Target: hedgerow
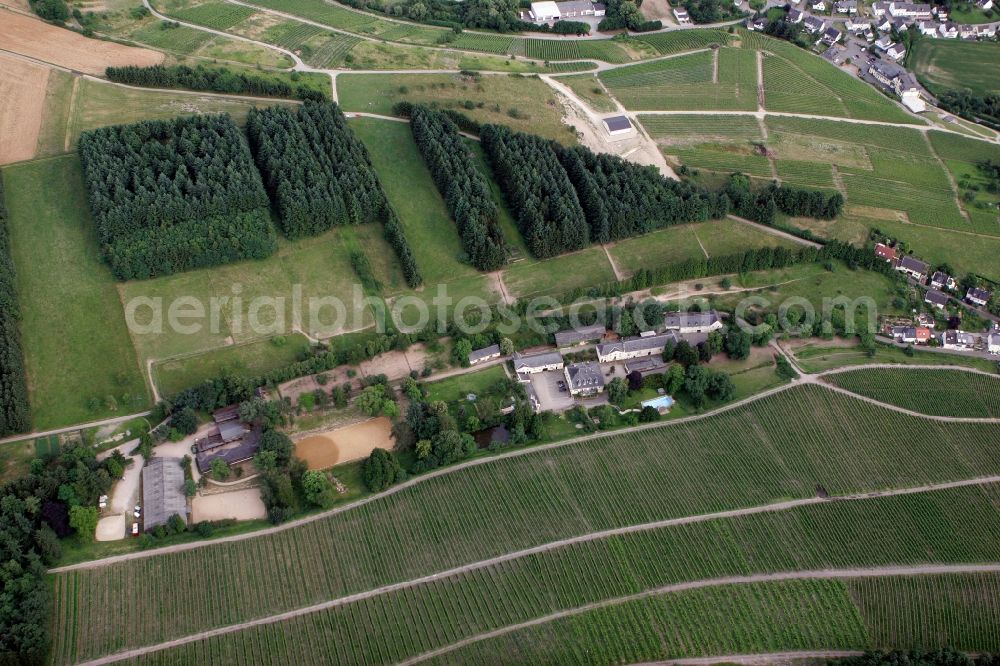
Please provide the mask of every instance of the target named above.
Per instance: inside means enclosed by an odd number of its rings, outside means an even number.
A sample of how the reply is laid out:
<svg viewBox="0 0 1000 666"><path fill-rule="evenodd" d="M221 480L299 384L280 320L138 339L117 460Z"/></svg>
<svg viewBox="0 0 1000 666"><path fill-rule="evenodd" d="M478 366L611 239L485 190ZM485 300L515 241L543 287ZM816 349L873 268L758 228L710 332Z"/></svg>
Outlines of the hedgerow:
<svg viewBox="0 0 1000 666"><path fill-rule="evenodd" d="M284 81L274 78L232 71L222 67L211 67L200 65L194 68L183 65L164 66L158 65L143 67L129 65L121 67L107 67L105 73L109 80L129 85L162 88L175 88L225 93L319 101L326 99L323 93L303 85L294 86Z"/></svg>
<svg viewBox="0 0 1000 666"><path fill-rule="evenodd" d="M537 136L513 132L504 126L486 125L481 128L482 144L507 201L513 212L529 249L535 257L544 258L585 247L590 240L584 214L575 190L550 143Z"/></svg>
<svg viewBox="0 0 1000 666"><path fill-rule="evenodd" d="M463 245L472 265L481 270L496 270L506 263L507 256L504 237L498 223L499 211L492 198L488 181L474 163L455 123L444 114L421 106L415 106L410 111L411 127L416 144L457 225Z"/></svg>
<svg viewBox="0 0 1000 666"><path fill-rule="evenodd" d="M18 323L20 312L15 285L15 269L11 255L7 226L7 213L4 200L3 181L0 177L0 436L26 431L30 428L30 411L26 375Z"/></svg>
<svg viewBox="0 0 1000 666"><path fill-rule="evenodd" d="M277 245L267 211L269 203L244 137L228 115L206 115L101 128L83 133L79 141L79 151L100 246L118 280L140 279L247 258L262 258L272 253Z"/></svg>

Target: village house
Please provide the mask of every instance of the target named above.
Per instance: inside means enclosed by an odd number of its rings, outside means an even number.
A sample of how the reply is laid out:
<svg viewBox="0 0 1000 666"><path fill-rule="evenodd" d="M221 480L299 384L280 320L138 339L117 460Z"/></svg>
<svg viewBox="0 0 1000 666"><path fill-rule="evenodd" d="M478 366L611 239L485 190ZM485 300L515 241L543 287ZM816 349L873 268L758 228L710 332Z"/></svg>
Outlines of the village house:
<svg viewBox="0 0 1000 666"><path fill-rule="evenodd" d="M495 344L483 348L472 351L469 355L469 361L470 365L475 365L484 362L499 358L501 354L499 344Z"/></svg>
<svg viewBox="0 0 1000 666"><path fill-rule="evenodd" d="M938 25L929 21L923 21L916 24L922 36L932 37L936 37L938 33Z"/></svg>
<svg viewBox="0 0 1000 666"><path fill-rule="evenodd" d="M882 17L888 12L888 8L890 3L886 2L874 2L871 7L872 13L875 17Z"/></svg>
<svg viewBox="0 0 1000 666"><path fill-rule="evenodd" d="M606 331L604 324L596 324L588 326L583 326L555 333L555 342L557 347L561 349L567 349L572 347L599 340L605 335Z"/></svg>
<svg viewBox="0 0 1000 666"><path fill-rule="evenodd" d="M991 354L1000 354L1000 332L996 332L990 334L987 338L987 351Z"/></svg>
<svg viewBox="0 0 1000 666"><path fill-rule="evenodd" d="M877 30L882 33L888 33L891 29L892 23L888 16L883 16L880 20L875 22L874 25ZM887 35L882 35L887 41L891 41L891 36Z"/></svg>
<svg viewBox="0 0 1000 666"><path fill-rule="evenodd" d="M971 304L984 307L988 304L991 296L990 292L983 289L973 287L967 290L965 300Z"/></svg>
<svg viewBox="0 0 1000 666"><path fill-rule="evenodd" d="M938 30L941 38L954 39L958 37L958 29L957 24L950 22L945 22L940 25Z"/></svg>
<svg viewBox="0 0 1000 666"><path fill-rule="evenodd" d="M690 17L686 9L679 7L675 7L672 11L679 25L686 25L691 23Z"/></svg>
<svg viewBox="0 0 1000 666"><path fill-rule="evenodd" d="M712 310L708 312L689 312L667 313L664 318L664 325L667 330L673 330L682 335L693 333L705 333L722 329L723 323L716 310Z"/></svg>
<svg viewBox="0 0 1000 666"><path fill-rule="evenodd" d="M942 311L946 306L949 300L948 296L942 292L934 289L929 289L925 295L924 302Z"/></svg>
<svg viewBox="0 0 1000 666"><path fill-rule="evenodd" d="M893 327L893 337L898 342L913 344L927 344L931 337L931 329L924 327Z"/></svg>
<svg viewBox="0 0 1000 666"><path fill-rule="evenodd" d="M887 11L894 18L902 18L918 20L929 20L933 16L930 4L919 4L904 2L890 2Z"/></svg>
<svg viewBox="0 0 1000 666"><path fill-rule="evenodd" d="M880 50L884 52L888 48L894 44L890 36L886 35L882 35L875 43L875 47Z"/></svg>
<svg viewBox="0 0 1000 666"><path fill-rule="evenodd" d="M592 362L569 364L563 369L568 389L571 395L584 397L595 395L603 391L605 386L603 372L599 364Z"/></svg>
<svg viewBox="0 0 1000 666"><path fill-rule="evenodd" d="M895 266L895 270L911 276L919 282L923 282L926 277L929 265L907 254L899 259Z"/></svg>
<svg viewBox="0 0 1000 666"><path fill-rule="evenodd" d="M668 340L676 340L676 336L669 334L664 334L644 337L640 336L622 339L614 342L610 342L597 345L597 354L599 362L623 361L657 354L661 354Z"/></svg>
<svg viewBox="0 0 1000 666"><path fill-rule="evenodd" d="M980 37L987 38L994 38L997 33L997 26L994 22L990 24L982 24L976 26L977 32Z"/></svg>
<svg viewBox="0 0 1000 666"><path fill-rule="evenodd" d="M557 351L550 351L529 355L522 355L516 352L513 356L513 363L515 372L519 374L532 374L546 371L563 369L564 363L562 356Z"/></svg>
<svg viewBox="0 0 1000 666"><path fill-rule="evenodd" d="M568 0L564 2L547 1L532 2L526 17L531 21L538 23L545 23L587 16L602 17L607 13L604 4L591 2L590 0Z"/></svg>
<svg viewBox="0 0 1000 666"><path fill-rule="evenodd" d="M826 28L826 22L822 19L812 16L807 16L804 20L804 24L805 30L811 34L819 34Z"/></svg>
<svg viewBox="0 0 1000 666"><path fill-rule="evenodd" d="M630 374L634 372L639 372L642 376L661 373L665 371L669 364L663 361L661 357L654 355L625 361L625 370L626 374Z"/></svg>
<svg viewBox="0 0 1000 666"><path fill-rule="evenodd" d="M867 71L879 86L888 92L900 97L905 106L916 113L926 111L926 105L920 97L920 91L914 76L902 67L892 63L873 60L869 64ZM875 252L878 254L878 247Z"/></svg>
<svg viewBox="0 0 1000 666"><path fill-rule="evenodd" d="M845 20L845 29L852 33L863 32L869 29L870 25L868 21L861 17L852 17Z"/></svg>
<svg viewBox="0 0 1000 666"><path fill-rule="evenodd" d="M987 11L992 9L994 5L993 0L976 0L976 6L983 11Z"/></svg>
<svg viewBox="0 0 1000 666"><path fill-rule="evenodd" d="M810 8L814 11L819 12L826 12L826 4L825 0L811 0L810 4Z"/></svg>
<svg viewBox="0 0 1000 666"><path fill-rule="evenodd" d="M748 20L747 25L747 29L751 31L764 31L768 24L768 20L763 17L759 17L752 20Z"/></svg>
<svg viewBox="0 0 1000 666"><path fill-rule="evenodd" d="M835 13L853 15L858 12L857 0L835 0L833 7Z"/></svg>
<svg viewBox="0 0 1000 666"><path fill-rule="evenodd" d="M842 33L838 30L832 27L828 27L823 33L821 40L824 44L831 45L835 44L842 38Z"/></svg>
<svg viewBox="0 0 1000 666"><path fill-rule="evenodd" d="M968 41L973 41L977 39L978 35L976 28L976 26L964 24L959 26L959 38Z"/></svg>
<svg viewBox="0 0 1000 666"><path fill-rule="evenodd" d="M894 248L879 242L875 247L875 255L891 263L896 259L896 252Z"/></svg>
<svg viewBox="0 0 1000 666"><path fill-rule="evenodd" d="M948 10L945 6L941 5L936 5L932 8L932 12L937 19L942 22L948 20Z"/></svg>
<svg viewBox="0 0 1000 666"><path fill-rule="evenodd" d="M786 22L797 24L802 23L804 18L804 14L800 10L793 8L789 9L785 18Z"/></svg>
<svg viewBox="0 0 1000 666"><path fill-rule="evenodd" d="M943 272L939 271L935 271L931 277L930 284L934 289L954 289L956 285L954 278Z"/></svg>
<svg viewBox="0 0 1000 666"><path fill-rule="evenodd" d="M978 338L974 334L959 330L947 330L942 333L940 337L941 346L946 349L955 349L959 350L972 349L975 345Z"/></svg>

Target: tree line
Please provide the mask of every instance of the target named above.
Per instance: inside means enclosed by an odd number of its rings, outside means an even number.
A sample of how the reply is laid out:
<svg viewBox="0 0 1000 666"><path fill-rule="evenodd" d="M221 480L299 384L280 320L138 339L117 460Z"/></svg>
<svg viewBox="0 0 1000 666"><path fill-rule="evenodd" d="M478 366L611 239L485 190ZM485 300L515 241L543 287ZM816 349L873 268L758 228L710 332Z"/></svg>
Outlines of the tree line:
<svg viewBox="0 0 1000 666"><path fill-rule="evenodd" d="M505 264L507 259L506 243L499 222L499 210L492 197L489 183L484 175L477 167L454 122L444 114L422 106L413 106L410 111L411 127L415 142L458 228L460 237L470 262L479 270L488 271L496 270Z"/></svg>
<svg viewBox="0 0 1000 666"><path fill-rule="evenodd" d="M636 165L617 156L604 153L597 154L582 146L567 148L553 142L553 148L576 190L589 226L589 235L592 242L601 243L641 234L676 223L721 218L728 212L728 203L725 198L692 185L663 177L655 167Z"/></svg>
<svg viewBox="0 0 1000 666"><path fill-rule="evenodd" d="M641 1L637 3L632 0L606 0L605 5L605 17L598 23L598 31L609 31L623 29L627 29L633 32L643 32L662 29L662 22L658 20L648 20L644 17L639 8Z"/></svg>
<svg viewBox="0 0 1000 666"><path fill-rule="evenodd" d="M504 126L483 125L480 134L484 149L528 247L532 254L539 258L546 258L585 247L589 241L586 219L575 190L550 143L538 136L517 133Z"/></svg>
<svg viewBox="0 0 1000 666"><path fill-rule="evenodd" d="M982 95L978 95L967 90L952 90L944 91L937 95L939 105L944 109L970 121L981 123L995 129L1000 129L1000 95L990 93Z"/></svg>
<svg viewBox="0 0 1000 666"><path fill-rule="evenodd" d="M78 148L100 245L116 277L122 280L146 278L245 258L264 258L276 249L276 241L268 213L269 202L244 136L227 114L186 117L163 121L147 121L92 130L81 134Z"/></svg>
<svg viewBox="0 0 1000 666"><path fill-rule="evenodd" d="M723 193L729 198L734 214L766 224L772 224L778 211L791 216L811 217L819 219L833 219L841 213L844 205L844 197L838 192L827 193L821 190L812 190L773 183L762 189L754 190L749 177L743 174L732 174Z"/></svg>
<svg viewBox="0 0 1000 666"><path fill-rule="evenodd" d="M109 80L129 85L145 87L186 89L231 94L239 94L318 101L323 101L327 98L322 92L300 84L295 86L281 79L234 71L221 67L175 65L171 66L157 65L144 67L130 65L121 67L106 67L105 74Z"/></svg>
<svg viewBox="0 0 1000 666"><path fill-rule="evenodd" d="M15 283L16 277L11 251L7 226L8 215L5 204L3 182L0 175L0 437L29 430L31 425L26 373L19 329L20 312Z"/></svg>

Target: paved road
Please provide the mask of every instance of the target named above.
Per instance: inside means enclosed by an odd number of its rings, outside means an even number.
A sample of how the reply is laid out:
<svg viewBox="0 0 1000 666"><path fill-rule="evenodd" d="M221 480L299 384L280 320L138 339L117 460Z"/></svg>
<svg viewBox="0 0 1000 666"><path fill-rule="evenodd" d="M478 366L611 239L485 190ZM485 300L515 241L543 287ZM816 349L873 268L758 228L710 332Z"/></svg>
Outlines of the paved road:
<svg viewBox="0 0 1000 666"><path fill-rule="evenodd" d="M868 500L973 486L1000 483L1000 474L951 482L854 494L830 498L816 497L780 502L759 506L663 520L595 532L555 541L449 569L425 576L392 584L277 614L201 632L164 642L110 655L84 663L97 665L140 656L197 641L258 626L270 624L427 584L436 581L499 565L507 562L574 545L617 536L715 520L784 511L811 505ZM687 582L560 612L526 623L497 630L502 633L605 606L665 593L718 585L813 578L850 578L885 575L916 575L922 573L941 573L941 567L973 567L978 565L926 565L922 566L792 572L730 577ZM404 663L414 663L499 634L490 632L417 657ZM1000 564L979 566L988 567L974 571L1000 571ZM66 567L52 570L58 572L79 567Z"/></svg>
<svg viewBox="0 0 1000 666"><path fill-rule="evenodd" d="M933 347L925 345L914 346L914 348L922 352L926 351L934 353L985 359L1000 362L1000 356L983 351L967 350L947 349L940 347ZM910 343L898 342L894 339L880 335L874 337L878 341L885 344L890 344L897 347L904 348L912 346Z"/></svg>

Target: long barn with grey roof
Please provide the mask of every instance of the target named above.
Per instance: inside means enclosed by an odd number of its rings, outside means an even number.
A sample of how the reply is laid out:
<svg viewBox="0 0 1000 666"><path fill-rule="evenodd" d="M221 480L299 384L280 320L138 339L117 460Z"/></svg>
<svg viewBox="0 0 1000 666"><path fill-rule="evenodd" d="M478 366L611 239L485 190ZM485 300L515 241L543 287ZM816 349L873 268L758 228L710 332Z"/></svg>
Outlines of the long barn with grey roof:
<svg viewBox="0 0 1000 666"><path fill-rule="evenodd" d="M142 470L142 486L144 531L148 531L160 525L165 525L172 515L179 515L186 520L188 515L187 500L184 491L184 473L179 458L153 457Z"/></svg>
<svg viewBox="0 0 1000 666"><path fill-rule="evenodd" d="M656 354L662 352L668 340L676 340L675 336L671 333L654 336L625 338L617 341L597 345L597 354L599 362L621 361Z"/></svg>

